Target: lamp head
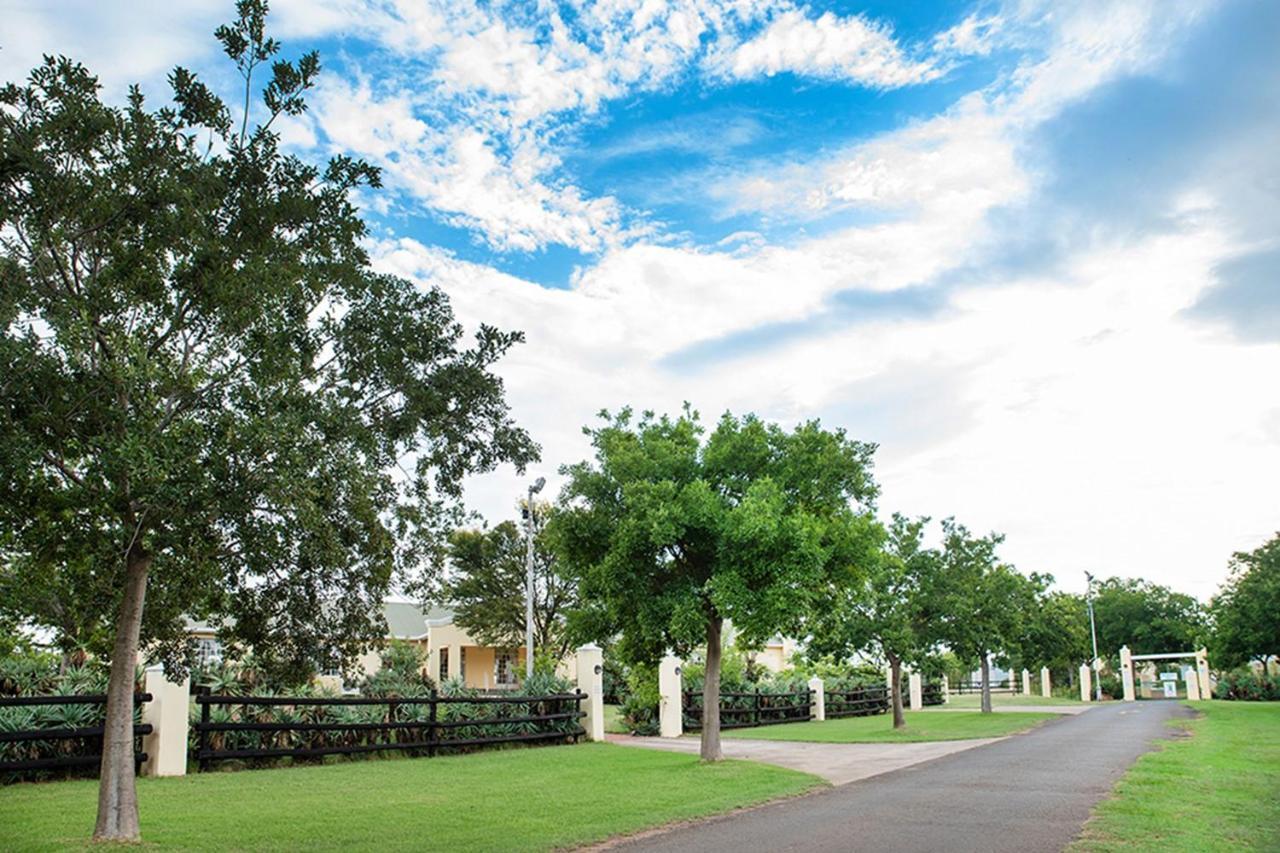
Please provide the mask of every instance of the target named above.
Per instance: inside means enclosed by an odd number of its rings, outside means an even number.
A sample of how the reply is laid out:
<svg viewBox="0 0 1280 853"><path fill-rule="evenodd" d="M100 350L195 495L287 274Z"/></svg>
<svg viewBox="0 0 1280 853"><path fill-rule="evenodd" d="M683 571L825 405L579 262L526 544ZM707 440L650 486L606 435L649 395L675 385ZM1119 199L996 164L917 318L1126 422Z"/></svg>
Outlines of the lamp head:
<svg viewBox="0 0 1280 853"><path fill-rule="evenodd" d="M535 494L540 492L545 485L545 477L538 477L534 483L530 487L530 493Z"/></svg>

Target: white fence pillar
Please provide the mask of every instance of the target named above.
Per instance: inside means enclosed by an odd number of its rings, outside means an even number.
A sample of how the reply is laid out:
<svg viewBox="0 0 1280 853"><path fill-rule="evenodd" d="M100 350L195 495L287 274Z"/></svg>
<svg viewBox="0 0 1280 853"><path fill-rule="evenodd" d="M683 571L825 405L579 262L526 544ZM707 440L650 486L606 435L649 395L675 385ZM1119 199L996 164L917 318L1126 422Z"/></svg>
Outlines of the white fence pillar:
<svg viewBox="0 0 1280 853"><path fill-rule="evenodd" d="M1212 699L1213 691L1213 687L1210 673L1207 661L1207 649L1203 647L1196 652L1195 661L1201 695L1201 699ZM1264 669L1263 674L1266 675L1266 667L1264 663Z"/></svg>
<svg viewBox="0 0 1280 853"><path fill-rule="evenodd" d="M943 703L945 704L949 703L949 680L948 676L944 674L941 679L941 690Z"/></svg>
<svg viewBox="0 0 1280 853"><path fill-rule="evenodd" d="M1135 676L1131 652L1126 645L1121 648L1120 653L1123 689L1123 700L1127 702L1136 701Z"/></svg>
<svg viewBox="0 0 1280 853"><path fill-rule="evenodd" d="M1022 687L1022 695L1027 696L1031 695L1030 682L1030 674L1028 670L1024 668L1021 675Z"/></svg>
<svg viewBox="0 0 1280 853"><path fill-rule="evenodd" d="M908 681L909 687L910 709L917 712L923 708L922 695L922 679L920 673L916 672L911 672Z"/></svg>
<svg viewBox="0 0 1280 853"><path fill-rule="evenodd" d="M169 681L160 665L146 668L144 680L144 691L152 695L152 700L143 705L141 721L154 727L152 733L143 737L143 751L149 756L142 768L143 774L149 776L180 776L186 773L190 692L190 680L189 675L180 682Z"/></svg>
<svg viewBox="0 0 1280 853"><path fill-rule="evenodd" d="M659 714L660 736L666 738L679 738L683 733L683 727L681 663L680 659L668 654L661 662L659 669L659 687L660 695Z"/></svg>
<svg viewBox="0 0 1280 853"><path fill-rule="evenodd" d="M1187 699L1191 701L1199 701L1201 698L1201 693L1199 685L1199 680L1195 670L1188 668L1186 671L1187 695Z"/></svg>
<svg viewBox="0 0 1280 853"><path fill-rule="evenodd" d="M1092 685L1091 672L1088 665L1081 665L1079 669L1080 695L1082 702L1090 702L1092 698Z"/></svg>
<svg viewBox="0 0 1280 853"><path fill-rule="evenodd" d="M817 676L813 676L808 683L808 689L813 692L811 707L811 713L815 721L825 721L825 686L823 680Z"/></svg>
<svg viewBox="0 0 1280 853"><path fill-rule="evenodd" d="M1051 677L1049 667L1042 667L1040 672L1041 680L1040 688L1042 697L1047 698L1051 697Z"/></svg>
<svg viewBox="0 0 1280 853"><path fill-rule="evenodd" d="M576 654L577 684L579 691L587 695L583 703L586 716L583 720L583 725L590 740L601 741L605 739L604 724L603 681L603 660L601 648L593 643L578 648Z"/></svg>

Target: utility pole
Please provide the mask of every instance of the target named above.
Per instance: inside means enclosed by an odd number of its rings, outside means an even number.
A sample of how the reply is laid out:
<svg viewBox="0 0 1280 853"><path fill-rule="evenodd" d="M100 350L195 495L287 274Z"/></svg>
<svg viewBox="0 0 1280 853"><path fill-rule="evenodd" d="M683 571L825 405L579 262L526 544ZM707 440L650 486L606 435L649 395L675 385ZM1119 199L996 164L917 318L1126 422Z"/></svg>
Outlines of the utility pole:
<svg viewBox="0 0 1280 853"><path fill-rule="evenodd" d="M1098 653L1092 589L1094 580L1092 574L1086 571L1087 585L1087 593L1086 597L1089 616L1092 642L1093 658L1092 667L1094 676L1095 696L1096 701L1101 702L1102 696L1099 667Z"/></svg>
<svg viewBox="0 0 1280 853"><path fill-rule="evenodd" d="M526 553L526 635L525 643L526 659L526 680L533 675L534 665L533 617L534 597L534 497L545 486L545 478L539 477L528 489L524 515L525 515L527 544Z"/></svg>

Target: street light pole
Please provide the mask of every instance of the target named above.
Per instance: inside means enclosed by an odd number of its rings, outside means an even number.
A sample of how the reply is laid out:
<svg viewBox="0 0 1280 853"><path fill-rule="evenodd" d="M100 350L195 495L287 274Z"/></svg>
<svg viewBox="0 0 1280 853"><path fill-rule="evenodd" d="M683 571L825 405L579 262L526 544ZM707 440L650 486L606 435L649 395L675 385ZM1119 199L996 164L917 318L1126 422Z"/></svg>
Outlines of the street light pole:
<svg viewBox="0 0 1280 853"><path fill-rule="evenodd" d="M527 546L526 551L526 633L525 643L526 655L526 680L533 675L534 663L533 624L534 590L534 512L533 497L545 486L545 478L540 477L528 487L525 513Z"/></svg>
<svg viewBox="0 0 1280 853"><path fill-rule="evenodd" d="M1096 629L1092 596L1093 575L1086 571L1087 585L1087 604L1090 621L1093 655L1092 669L1094 673L1095 695L1096 701L1101 702L1102 697L1099 668Z"/></svg>

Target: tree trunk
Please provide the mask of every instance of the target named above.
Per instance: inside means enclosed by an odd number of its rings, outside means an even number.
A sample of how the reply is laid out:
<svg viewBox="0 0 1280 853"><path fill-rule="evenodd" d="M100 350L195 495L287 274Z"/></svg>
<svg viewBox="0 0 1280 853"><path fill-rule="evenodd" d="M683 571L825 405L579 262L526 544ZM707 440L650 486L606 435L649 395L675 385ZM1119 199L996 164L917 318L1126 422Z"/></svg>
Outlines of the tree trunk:
<svg viewBox="0 0 1280 853"><path fill-rule="evenodd" d="M722 619L716 614L709 618L707 629L706 658L703 694L703 712L700 755L703 761L714 762L722 759L720 731L720 695Z"/></svg>
<svg viewBox="0 0 1280 853"><path fill-rule="evenodd" d="M894 729L903 729L906 725L902 698L901 679L901 660L893 655L888 656L891 669L891 698Z"/></svg>
<svg viewBox="0 0 1280 853"><path fill-rule="evenodd" d="M140 831L135 779L133 721L133 700L140 631L148 572L152 557L135 544L127 553L125 587L117 622L108 686L97 818L93 837L95 841L140 841Z"/></svg>
<svg viewBox="0 0 1280 853"><path fill-rule="evenodd" d="M991 689L990 684L990 663L988 655L984 652L981 659L981 711L984 713L992 713Z"/></svg>

